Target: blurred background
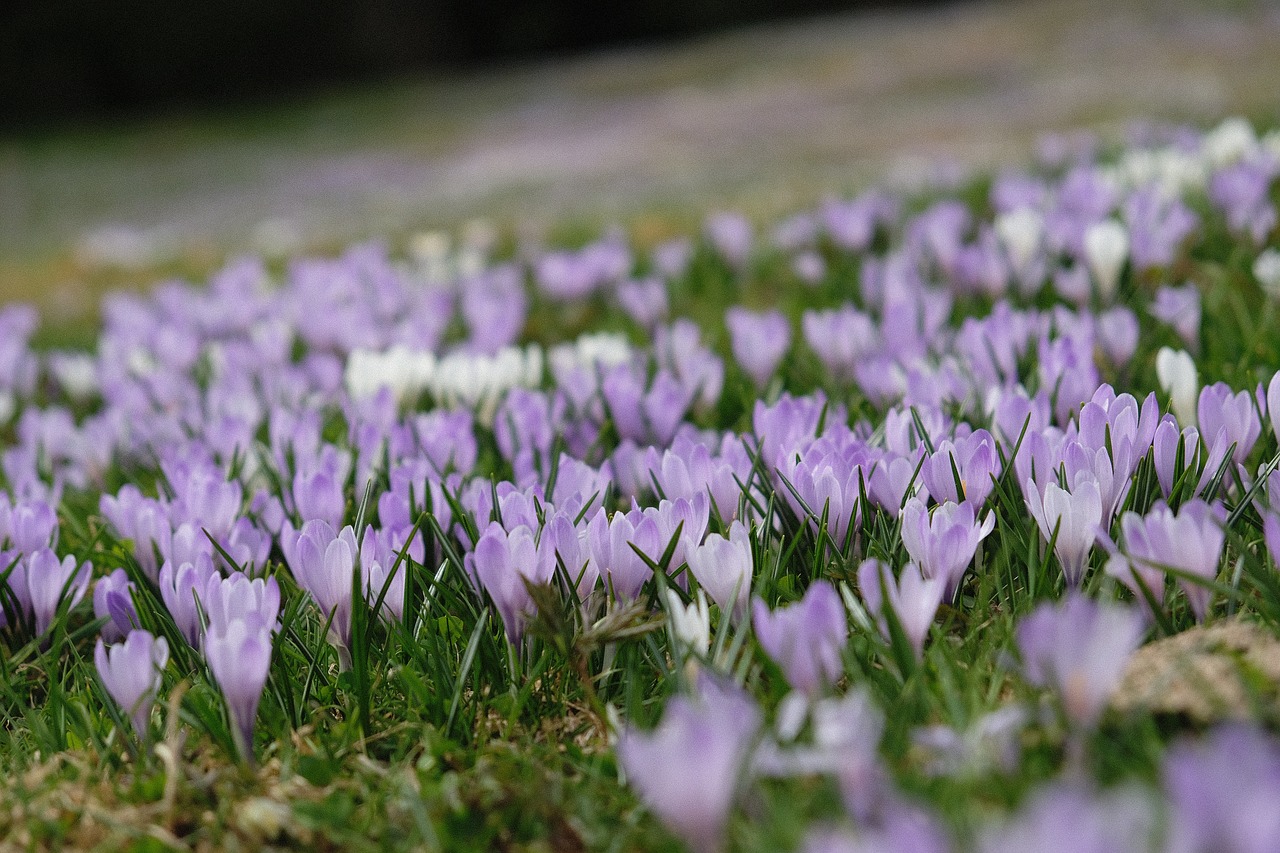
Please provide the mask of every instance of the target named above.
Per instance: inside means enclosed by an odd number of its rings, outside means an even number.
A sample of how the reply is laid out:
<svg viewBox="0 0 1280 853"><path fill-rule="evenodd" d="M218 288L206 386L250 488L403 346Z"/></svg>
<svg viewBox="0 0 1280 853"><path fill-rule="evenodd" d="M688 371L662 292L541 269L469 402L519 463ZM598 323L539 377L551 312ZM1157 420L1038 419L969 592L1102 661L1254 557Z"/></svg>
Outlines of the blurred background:
<svg viewBox="0 0 1280 853"><path fill-rule="evenodd" d="M9 0L0 11L0 299L35 299L51 319L72 322L91 315L102 287L145 285L163 276L203 277L233 254L252 251L279 259L300 251L327 251L372 235L402 242L427 229L456 230L479 218L505 234L587 233L619 221L641 242L695 228L708 211L732 206L764 219L878 179L908 185L958 181L974 171L1029 161L1046 132L1064 146L1113 141L1172 123L1210 124L1235 113L1272 127L1280 117L1280 4L1258 0L979 0L947 3L838 0L641 0L614 8L581 0L536 0L417 3L405 0L222 0L214 4L152 0Z"/></svg>

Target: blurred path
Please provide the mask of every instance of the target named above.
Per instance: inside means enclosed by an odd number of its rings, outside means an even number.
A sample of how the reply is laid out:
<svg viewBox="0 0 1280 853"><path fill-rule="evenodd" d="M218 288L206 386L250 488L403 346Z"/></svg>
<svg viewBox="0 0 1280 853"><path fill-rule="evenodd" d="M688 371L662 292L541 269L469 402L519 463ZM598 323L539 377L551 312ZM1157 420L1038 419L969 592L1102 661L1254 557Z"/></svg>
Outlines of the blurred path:
<svg viewBox="0 0 1280 853"><path fill-rule="evenodd" d="M0 297L38 299L56 315L76 316L104 284L147 281L163 270L202 274L229 253L251 248L278 254L380 234L398 235L483 214L503 224L687 216L730 203L767 216L884 174L910 181L925 163L944 161L970 168L1026 160L1039 133L1086 128L1116 139L1131 119L1210 123L1235 112L1272 124L1280 119L1280 5L1251 1L1194 4L1183 0L1012 0L810 21L663 46L333 96L311 102L222 116L164 119L43 139L0 142Z"/></svg>

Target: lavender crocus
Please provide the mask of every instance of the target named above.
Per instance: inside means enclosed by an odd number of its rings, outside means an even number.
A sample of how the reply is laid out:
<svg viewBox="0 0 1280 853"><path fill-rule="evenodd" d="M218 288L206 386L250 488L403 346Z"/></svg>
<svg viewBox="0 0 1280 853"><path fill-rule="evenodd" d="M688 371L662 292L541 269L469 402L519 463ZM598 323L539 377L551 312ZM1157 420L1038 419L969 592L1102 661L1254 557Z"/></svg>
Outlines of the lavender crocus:
<svg viewBox="0 0 1280 853"><path fill-rule="evenodd" d="M648 733L630 729L622 731L617 748L618 757L631 785L666 826L699 853L713 853L722 849L724 830L737 788L761 723L761 715L753 700L737 687L718 684L707 679L702 682L699 698L676 696L668 702L660 726Z"/></svg>
<svg viewBox="0 0 1280 853"><path fill-rule="evenodd" d="M326 519L314 519L307 522L299 532L281 531L281 545L288 565L300 587L307 591L320 609L323 619L329 622L329 638L338 650L340 659L346 661L350 647L353 585L359 549L352 526L346 526L338 533Z"/></svg>
<svg viewBox="0 0 1280 853"><path fill-rule="evenodd" d="M1023 674L1029 683L1042 687L1050 687L1058 694L1068 721L1079 728L1094 725L1120 680L1130 657L1141 643L1146 627L1139 611L1119 605L1100 603L1078 592L1070 591L1061 603L1043 603L1017 625L1017 643L1023 664Z"/></svg>
<svg viewBox="0 0 1280 853"><path fill-rule="evenodd" d="M1274 739L1259 727L1233 723L1211 732L1200 742L1184 740L1170 747L1161 774L1169 802L1168 851L1232 851L1236 853L1264 853L1273 849L1280 834L1280 751Z"/></svg>
<svg viewBox="0 0 1280 853"><path fill-rule="evenodd" d="M139 625L139 620L133 602L131 593L133 586L124 569L120 568L97 580L94 584L92 594L95 618L108 620L103 624L101 634L104 641L110 643L118 642Z"/></svg>
<svg viewBox="0 0 1280 853"><path fill-rule="evenodd" d="M211 626L204 641L204 655L214 679L223 695L231 718L233 739L242 758L251 763L253 758L253 730L258 706L269 672L272 654L271 626L255 617L233 619L223 626Z"/></svg>
<svg viewBox="0 0 1280 853"><path fill-rule="evenodd" d="M740 306L735 306L728 309L724 318L730 334L732 351L737 362L752 380L757 389L763 389L775 373L790 345L791 327L786 317L779 311L752 312Z"/></svg>
<svg viewBox="0 0 1280 853"><path fill-rule="evenodd" d="M1273 432L1280 443L1280 371L1277 371L1272 377L1268 385L1266 398L1267 402L1267 408Z"/></svg>
<svg viewBox="0 0 1280 853"><path fill-rule="evenodd" d="M1215 436L1219 430L1226 430L1227 445L1234 445L1232 460L1240 465L1249 454L1261 433L1262 425L1257 402L1253 394L1248 391L1235 392L1225 383L1219 382L1204 387L1200 392L1197 411L1199 427L1203 436Z"/></svg>
<svg viewBox="0 0 1280 853"><path fill-rule="evenodd" d="M738 620L747 613L753 574L753 561L749 530L739 521L733 521L727 538L718 534L709 534L704 543L689 548L686 557L690 571L721 611Z"/></svg>
<svg viewBox="0 0 1280 853"><path fill-rule="evenodd" d="M917 564L926 578L939 578L945 582L944 598L949 601L953 598L963 576L976 553L979 544L994 528L995 518L990 512L982 522L977 521L973 506L968 503L945 503L935 508L932 515L920 498L911 498L904 507L901 516L903 542L913 562Z"/></svg>
<svg viewBox="0 0 1280 853"><path fill-rule="evenodd" d="M1163 286L1157 290L1150 312L1156 319L1172 328L1192 351L1198 351L1201 321L1201 304L1199 291L1194 284L1188 284L1182 287Z"/></svg>
<svg viewBox="0 0 1280 853"><path fill-rule="evenodd" d="M1131 587L1139 598L1143 597L1135 579L1139 577L1153 594L1163 589L1163 572L1171 570L1178 573L1178 582L1186 594L1197 619L1202 620L1207 612L1211 591L1195 578L1212 581L1217 573L1225 538L1226 511L1222 504L1209 505L1199 498L1183 504L1176 513L1160 501L1144 516L1127 511L1120 521L1130 572L1125 572L1122 565L1116 564L1120 579Z"/></svg>
<svg viewBox="0 0 1280 853"><path fill-rule="evenodd" d="M1000 475L1000 463L995 440L987 430L980 429L954 441L944 440L933 453L926 456L919 474L930 496L939 503L968 501L977 511L981 509L994 487L994 479Z"/></svg>
<svg viewBox="0 0 1280 853"><path fill-rule="evenodd" d="M1046 542L1052 542L1068 586L1079 587L1087 567L1089 556L1103 516L1102 500L1096 481L1086 478L1068 491L1050 481L1042 493L1030 480L1024 491L1028 508Z"/></svg>
<svg viewBox="0 0 1280 853"><path fill-rule="evenodd" d="M518 645L533 607L533 600L525 583L544 584L551 582L555 567L554 552L544 544L540 549L529 527L522 526L508 532L494 521L479 538L473 551L464 558L464 567L490 595L502 619L508 641Z"/></svg>
<svg viewBox="0 0 1280 853"><path fill-rule="evenodd" d="M68 555L60 561L50 548L41 548L23 559L23 563L14 571L24 571L26 592L29 597L26 603L33 621L36 636L41 636L47 632L60 608L65 606L69 609L75 606L87 592L93 566L88 562L78 565L74 556Z"/></svg>
<svg viewBox="0 0 1280 853"><path fill-rule="evenodd" d="M201 554L196 560L175 567L172 562L167 562L161 567L159 575L159 587L162 600L182 635L193 648L198 648L203 625L197 600L211 578L216 577L217 573L209 556Z"/></svg>
<svg viewBox="0 0 1280 853"><path fill-rule="evenodd" d="M878 560L871 559L863 562L858 571L859 588L870 612L876 619L881 632L886 640L891 640L886 610L891 610L918 659L921 657L924 643L941 602L945 584L941 578L926 578L913 562L903 567L900 577L895 579L888 565Z"/></svg>
<svg viewBox="0 0 1280 853"><path fill-rule="evenodd" d="M122 643L106 646L100 637L95 648L95 662L100 677L108 692L129 717L139 740L144 740L152 706L161 686L162 672L167 664L169 653L167 642L163 637L157 638L145 630L131 630Z"/></svg>
<svg viewBox="0 0 1280 853"><path fill-rule="evenodd" d="M848 631L844 608L836 589L825 581L816 581L799 602L771 611L759 597L753 604L753 624L757 638L765 652L778 664L788 682L795 689L813 697L836 681L842 672L841 651L844 647Z"/></svg>

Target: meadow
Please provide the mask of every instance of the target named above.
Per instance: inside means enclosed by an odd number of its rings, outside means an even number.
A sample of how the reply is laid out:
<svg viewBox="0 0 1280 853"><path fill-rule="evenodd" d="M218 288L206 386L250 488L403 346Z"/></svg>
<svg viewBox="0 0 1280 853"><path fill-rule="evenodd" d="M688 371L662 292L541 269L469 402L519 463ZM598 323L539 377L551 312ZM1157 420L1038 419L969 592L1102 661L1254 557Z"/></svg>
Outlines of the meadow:
<svg viewBox="0 0 1280 853"><path fill-rule="evenodd" d="M0 473L0 765L11 781L0 794L0 835L12 849L256 849L993 851L1272 851L1280 831L1280 369L1280 135L1232 118L1211 129L1156 128L1120 147L1077 135L1044 140L1035 166L947 185L866 189L768 223L721 211L687 234L642 247L615 230L570 245L538 244L485 228L419 233L399 252L377 241L277 264L241 257L204 280L106 294L91 348L36 346L40 315L23 304L0 309Z"/></svg>

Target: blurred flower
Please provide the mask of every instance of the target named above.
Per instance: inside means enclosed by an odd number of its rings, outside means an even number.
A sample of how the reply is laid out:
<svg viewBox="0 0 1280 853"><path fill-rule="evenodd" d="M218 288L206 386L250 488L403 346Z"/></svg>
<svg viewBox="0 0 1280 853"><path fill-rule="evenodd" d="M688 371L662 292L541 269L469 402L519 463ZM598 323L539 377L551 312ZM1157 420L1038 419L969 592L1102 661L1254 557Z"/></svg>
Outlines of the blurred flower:
<svg viewBox="0 0 1280 853"><path fill-rule="evenodd" d="M100 637L95 648L95 662L100 677L108 692L122 708L131 720L139 740L144 740L151 709L161 686L163 670L167 664L169 651L166 640L142 630L132 630L122 643L106 646Z"/></svg>
<svg viewBox="0 0 1280 853"><path fill-rule="evenodd" d="M1138 611L1117 605L1099 603L1076 591L1069 591L1063 601L1057 604L1043 603L1020 621L1016 629L1017 643L1023 665L1023 676L1033 685L1052 688L1058 695L1068 721L1079 728L1094 725L1120 680L1130 657L1141 643L1145 625Z"/></svg>
<svg viewBox="0 0 1280 853"><path fill-rule="evenodd" d="M1233 853L1265 853L1274 849L1280 834L1280 751L1274 739L1258 727L1235 724L1211 732L1200 743L1184 739L1170 747L1162 770L1163 785L1168 797L1168 851L1229 851Z"/></svg>
<svg viewBox="0 0 1280 853"><path fill-rule="evenodd" d="M753 700L738 687L702 680L698 697L675 696L668 702L659 726L650 733L628 728L620 736L617 748L618 757L629 783L663 823L698 853L713 853L723 848L724 827L761 722L761 715Z"/></svg>
<svg viewBox="0 0 1280 853"><path fill-rule="evenodd" d="M1162 286L1156 291L1155 299L1150 308L1150 312L1153 317L1171 327L1191 350L1198 350L1201 324L1201 303L1199 289L1193 284L1189 283L1181 287Z"/></svg>
<svg viewBox="0 0 1280 853"><path fill-rule="evenodd" d="M1106 219L1089 226L1084 235L1084 258L1094 282L1099 299L1105 306L1114 302L1122 270L1128 258L1130 242L1127 229L1120 223L1112 219Z"/></svg>
<svg viewBox="0 0 1280 853"><path fill-rule="evenodd" d="M762 599L756 598L753 607L753 626L761 646L781 669L789 685L813 697L834 683L843 671L841 653L846 643L848 632L845 611L836 589L825 581L817 581L811 585L799 602L771 611Z"/></svg>
<svg viewBox="0 0 1280 853"><path fill-rule="evenodd" d="M1252 266L1252 272L1265 294L1272 299L1280 299L1280 249L1269 248L1259 253Z"/></svg>
<svg viewBox="0 0 1280 853"><path fill-rule="evenodd" d="M863 562L858 571L859 588L870 612L876 619L881 632L887 642L892 640L888 625L886 608L892 611L918 659L922 656L923 645L942 599L946 582L940 578L925 578L914 562L904 565L899 578L895 579L888 565L878 560L871 559Z"/></svg>
<svg viewBox="0 0 1280 853"><path fill-rule="evenodd" d="M791 332L790 323L780 311L773 310L756 313L736 305L726 310L725 321L730 334L732 351L737 362L752 380L757 389L763 389L771 379L790 346Z"/></svg>
<svg viewBox="0 0 1280 853"><path fill-rule="evenodd" d="M1157 354L1155 362L1157 377L1162 390L1170 396L1172 412L1184 426L1194 426L1196 422L1196 409L1199 392L1199 386L1195 362L1187 352L1166 347L1162 347Z"/></svg>

